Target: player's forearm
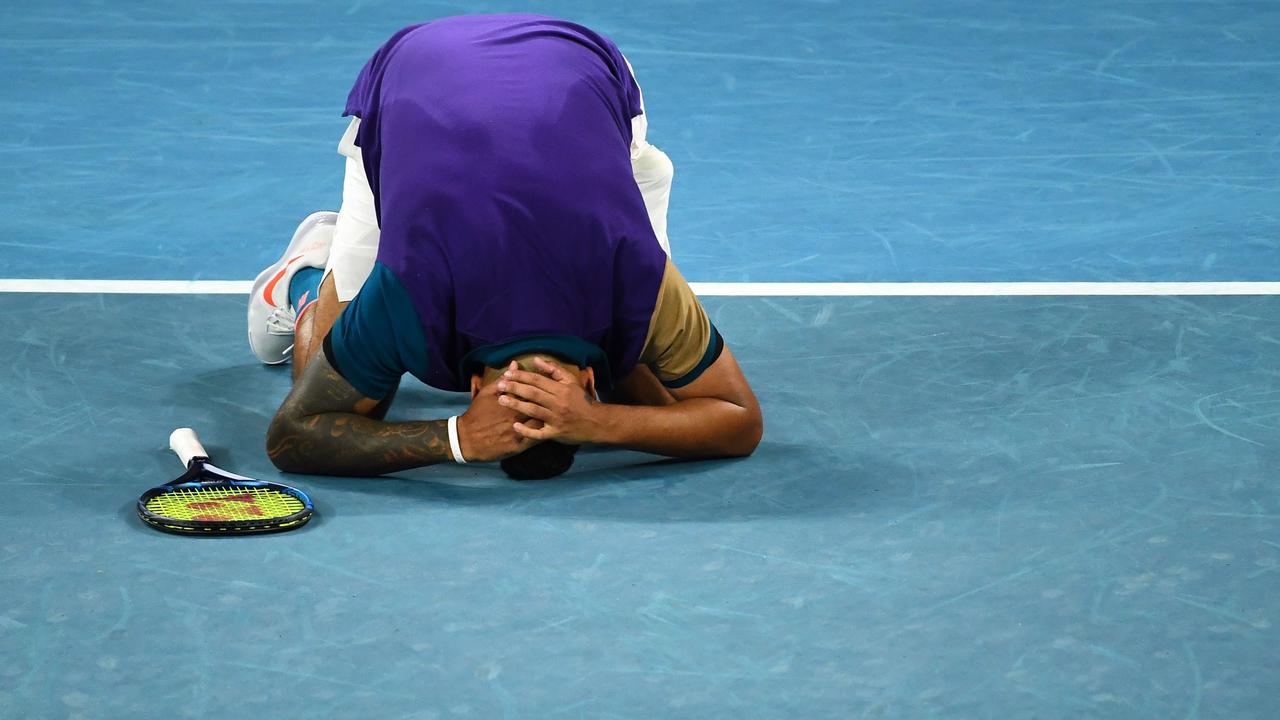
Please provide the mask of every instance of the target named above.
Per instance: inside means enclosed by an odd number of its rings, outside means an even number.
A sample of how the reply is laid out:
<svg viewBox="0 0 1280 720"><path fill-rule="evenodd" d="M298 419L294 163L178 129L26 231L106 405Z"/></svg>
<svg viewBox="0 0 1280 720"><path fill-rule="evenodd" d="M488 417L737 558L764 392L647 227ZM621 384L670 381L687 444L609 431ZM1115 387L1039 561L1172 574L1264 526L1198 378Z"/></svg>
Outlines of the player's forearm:
<svg viewBox="0 0 1280 720"><path fill-rule="evenodd" d="M675 457L732 457L749 455L759 443L763 428L759 412L716 398L691 398L665 406L631 406L604 404L597 406L600 413L599 436L592 439L599 443Z"/></svg>
<svg viewBox="0 0 1280 720"><path fill-rule="evenodd" d="M380 401L364 397L336 372L320 353L315 357L278 410L268 430L267 451L274 464L283 471L315 474L372 476L450 460L446 421L406 422L385 423L381 420L394 395L394 388Z"/></svg>
<svg viewBox="0 0 1280 720"><path fill-rule="evenodd" d="M451 460L446 421L384 422L352 413L322 413L314 415L292 418L277 416L268 433L267 451L274 464L283 471L313 474L357 476L375 476Z"/></svg>

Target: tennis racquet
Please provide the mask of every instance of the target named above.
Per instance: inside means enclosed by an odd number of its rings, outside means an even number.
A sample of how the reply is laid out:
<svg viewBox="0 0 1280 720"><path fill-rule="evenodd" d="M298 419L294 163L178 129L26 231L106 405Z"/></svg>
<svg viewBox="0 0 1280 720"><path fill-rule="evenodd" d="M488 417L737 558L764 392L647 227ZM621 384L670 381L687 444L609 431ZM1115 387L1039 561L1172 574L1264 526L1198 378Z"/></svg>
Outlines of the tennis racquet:
<svg viewBox="0 0 1280 720"><path fill-rule="evenodd" d="M170 435L170 447L186 466L188 471L167 484L147 490L138 500L137 513L143 521L159 530L186 535L241 535L291 530L304 526L313 514L313 503L303 491L280 484L261 481L228 472L213 465L194 431L189 428L178 428Z"/></svg>

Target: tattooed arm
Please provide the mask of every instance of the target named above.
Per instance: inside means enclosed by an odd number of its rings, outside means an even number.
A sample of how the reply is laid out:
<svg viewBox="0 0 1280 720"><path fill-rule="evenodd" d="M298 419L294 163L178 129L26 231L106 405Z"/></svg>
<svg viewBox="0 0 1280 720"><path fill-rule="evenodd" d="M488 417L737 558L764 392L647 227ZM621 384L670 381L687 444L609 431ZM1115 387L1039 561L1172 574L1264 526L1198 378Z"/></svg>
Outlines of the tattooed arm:
<svg viewBox="0 0 1280 720"><path fill-rule="evenodd" d="M277 412L268 430L267 451L272 461L281 471L328 475L375 476L452 460L445 420L402 422L382 422L394 391L381 401L363 396L336 371L321 352L311 361ZM498 405L496 387L490 385L474 397L470 408L459 419L459 432L463 454L468 460L496 460L524 449L529 443L513 431L514 413Z"/></svg>
<svg viewBox="0 0 1280 720"><path fill-rule="evenodd" d="M343 475L377 475L451 460L446 421L389 423L382 420L392 395L381 401L365 397L332 368L322 353L317 353L277 412L268 430L267 451L274 464L283 471L316 474Z"/></svg>

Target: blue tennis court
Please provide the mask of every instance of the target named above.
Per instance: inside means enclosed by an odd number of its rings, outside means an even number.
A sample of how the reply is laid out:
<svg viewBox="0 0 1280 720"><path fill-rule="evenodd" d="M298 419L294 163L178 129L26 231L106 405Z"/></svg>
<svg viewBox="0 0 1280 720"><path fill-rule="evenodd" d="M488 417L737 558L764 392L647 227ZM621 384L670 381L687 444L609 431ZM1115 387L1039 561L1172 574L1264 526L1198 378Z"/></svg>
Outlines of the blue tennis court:
<svg viewBox="0 0 1280 720"><path fill-rule="evenodd" d="M0 718L292 717L333 718L1274 718L1280 706L1280 328L1280 134L1280 5L1256 2L653 2L626 7L575 0L529 3L96 3L67 0L0 9L0 97L8 111L0 161L0 346L6 359L0 436ZM342 105L360 65L398 27L446 15L516 9L560 15L613 37L644 87L650 137L676 164L669 225L674 259L692 282L761 399L767 430L750 458L682 463L632 452L586 449L565 477L516 483L492 467L444 465L372 479L279 474L264 452L265 428L290 385L288 369L259 365L244 340L246 282L278 255L300 218L340 202ZM246 538L184 538L152 531L134 513L139 493L178 474L167 435L185 424L198 429L219 466L301 486L316 499L317 518L298 532ZM438 419L465 410L468 398L406 383L390 417ZM914 292L919 283L984 283L980 297ZM1060 294L1012 296L1023 282L1065 283ZM1152 289L1165 282L1187 283L1185 295Z"/></svg>

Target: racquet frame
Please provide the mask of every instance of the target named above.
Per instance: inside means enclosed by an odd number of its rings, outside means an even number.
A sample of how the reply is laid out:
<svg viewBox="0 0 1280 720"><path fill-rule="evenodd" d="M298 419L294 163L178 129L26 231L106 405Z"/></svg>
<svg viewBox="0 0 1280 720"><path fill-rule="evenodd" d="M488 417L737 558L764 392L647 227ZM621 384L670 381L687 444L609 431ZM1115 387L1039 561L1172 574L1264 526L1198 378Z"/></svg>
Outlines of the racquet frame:
<svg viewBox="0 0 1280 720"><path fill-rule="evenodd" d="M184 428L175 431L171 439L171 446L188 467L184 474L164 485L152 488L144 493L137 502L137 513L145 523L162 531L185 535L240 535L279 532L295 529L305 525L313 515L314 509L311 499L301 490L281 484L257 480L225 471L213 465L192 431ZM158 515L147 508L148 500L175 490L212 488L265 489L291 496L302 503L302 508L293 514L283 517L240 520L185 520ZM177 440L179 433L190 434L190 449L183 448Z"/></svg>

